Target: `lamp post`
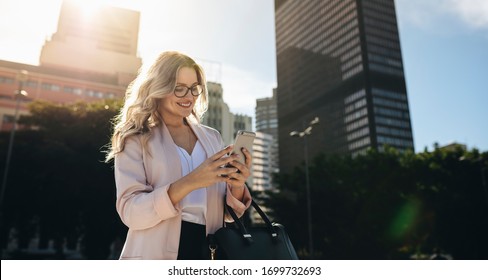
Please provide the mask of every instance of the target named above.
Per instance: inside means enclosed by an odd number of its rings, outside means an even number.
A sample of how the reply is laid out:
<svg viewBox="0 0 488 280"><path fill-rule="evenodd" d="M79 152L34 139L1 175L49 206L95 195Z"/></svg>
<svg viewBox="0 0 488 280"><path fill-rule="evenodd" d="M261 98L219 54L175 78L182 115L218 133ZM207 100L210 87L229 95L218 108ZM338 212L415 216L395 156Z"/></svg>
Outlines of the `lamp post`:
<svg viewBox="0 0 488 280"><path fill-rule="evenodd" d="M10 162L12 153L13 146L15 134L17 126L17 122L20 106L20 104L22 97L27 96L27 92L23 90L24 83L28 78L28 71L22 69L17 75L18 85L18 89L15 94L16 102L13 125L10 135L9 144L7 154L4 171L4 175L3 177L0 195L0 212L3 206L3 201L6 188Z"/></svg>
<svg viewBox="0 0 488 280"><path fill-rule="evenodd" d="M308 155L308 146L306 136L311 134L313 126L319 124L319 118L315 117L303 131L294 131L290 132L290 136L295 137L303 138L304 144L304 156L305 164L306 188L307 210L308 236L309 234L309 250L312 260L314 255L314 250L312 228L312 218L311 205L310 182L309 176Z"/></svg>

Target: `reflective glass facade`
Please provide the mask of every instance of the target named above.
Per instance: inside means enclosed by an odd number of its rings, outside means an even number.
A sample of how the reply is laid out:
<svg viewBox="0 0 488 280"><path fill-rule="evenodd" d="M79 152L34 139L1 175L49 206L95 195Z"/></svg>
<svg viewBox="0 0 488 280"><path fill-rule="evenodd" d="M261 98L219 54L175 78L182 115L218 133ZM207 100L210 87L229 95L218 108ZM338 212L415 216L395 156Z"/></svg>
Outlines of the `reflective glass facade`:
<svg viewBox="0 0 488 280"><path fill-rule="evenodd" d="M312 134L307 138L310 157L322 152L329 154L356 154L364 152L369 147L380 149L387 144L400 150L413 149L413 140L398 31L394 4L394 0L275 0L275 16L278 86L277 93L280 152L280 169L286 173L303 161L302 139L289 137L290 131L303 130L314 117L320 117L320 124L314 127Z"/></svg>

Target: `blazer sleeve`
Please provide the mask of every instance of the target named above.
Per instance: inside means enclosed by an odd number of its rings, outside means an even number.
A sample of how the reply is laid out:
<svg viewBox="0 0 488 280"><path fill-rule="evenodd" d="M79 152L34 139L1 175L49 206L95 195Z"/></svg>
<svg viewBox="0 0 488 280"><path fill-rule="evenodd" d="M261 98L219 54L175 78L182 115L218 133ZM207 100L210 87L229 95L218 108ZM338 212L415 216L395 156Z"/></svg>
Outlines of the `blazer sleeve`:
<svg viewBox="0 0 488 280"><path fill-rule="evenodd" d="M114 164L115 170L115 178L117 194L116 209L123 223L133 230L140 230L150 228L167 219L174 217L179 214L180 210L175 208L170 199L168 193L168 189L170 184L158 187L152 186L147 183L144 166L142 145L140 137L130 137L126 142L124 150L116 155Z"/></svg>
<svg viewBox="0 0 488 280"><path fill-rule="evenodd" d="M251 204L252 197L246 185L245 187L244 194L242 201L239 200L233 196L229 185L227 185L226 203L233 209L237 216L237 217L241 217L249 207ZM226 210L225 212L225 216L224 218L225 222L234 222L233 218L230 215Z"/></svg>

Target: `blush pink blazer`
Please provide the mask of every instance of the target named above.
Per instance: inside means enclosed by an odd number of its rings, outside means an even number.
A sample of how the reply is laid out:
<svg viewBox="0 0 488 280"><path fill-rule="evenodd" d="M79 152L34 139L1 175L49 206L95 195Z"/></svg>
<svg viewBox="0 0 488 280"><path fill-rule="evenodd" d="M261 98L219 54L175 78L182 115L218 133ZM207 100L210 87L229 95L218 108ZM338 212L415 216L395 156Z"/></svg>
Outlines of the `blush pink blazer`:
<svg viewBox="0 0 488 280"><path fill-rule="evenodd" d="M172 205L167 192L171 183L182 177L180 159L176 146L166 126L162 125L153 129L152 134L148 142L148 150L143 148L140 135L131 137L126 141L124 151L115 155L115 179L117 192L116 203L116 209L122 221L129 229L120 259L177 259L181 227L181 210L178 205ZM233 197L225 183L219 183L206 188L207 196L206 229L207 234L213 233L223 225L223 200L226 193L226 203L235 210L237 215L242 215L251 203L251 196L247 187L242 202ZM225 147L218 131L203 125L190 122L191 127L201 143L208 157L213 155Z"/></svg>

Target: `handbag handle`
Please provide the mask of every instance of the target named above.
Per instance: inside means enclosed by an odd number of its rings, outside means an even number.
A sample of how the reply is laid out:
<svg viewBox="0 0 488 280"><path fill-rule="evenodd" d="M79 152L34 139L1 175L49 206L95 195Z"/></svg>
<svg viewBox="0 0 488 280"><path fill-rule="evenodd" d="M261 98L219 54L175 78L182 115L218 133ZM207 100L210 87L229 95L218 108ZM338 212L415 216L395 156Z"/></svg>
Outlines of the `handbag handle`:
<svg viewBox="0 0 488 280"><path fill-rule="evenodd" d="M239 229L244 239L245 240L249 243L253 243L252 235L248 232L246 228L239 218L237 216L232 208L226 204L225 205L225 206L228 212L234 220L234 221ZM278 237L278 234L274 228L273 225L267 216L261 209L258 205L254 200L251 200L251 205L258 213L261 217L265 223L273 238L274 238Z"/></svg>

